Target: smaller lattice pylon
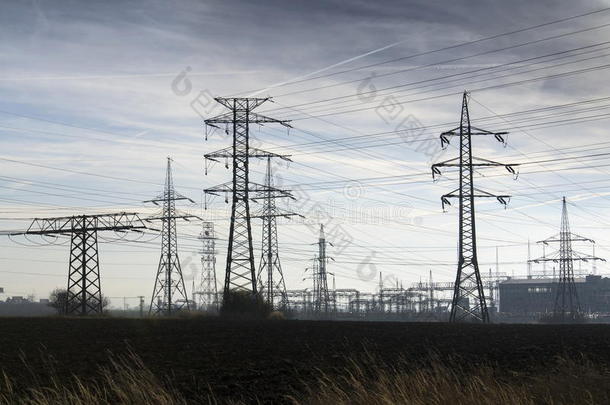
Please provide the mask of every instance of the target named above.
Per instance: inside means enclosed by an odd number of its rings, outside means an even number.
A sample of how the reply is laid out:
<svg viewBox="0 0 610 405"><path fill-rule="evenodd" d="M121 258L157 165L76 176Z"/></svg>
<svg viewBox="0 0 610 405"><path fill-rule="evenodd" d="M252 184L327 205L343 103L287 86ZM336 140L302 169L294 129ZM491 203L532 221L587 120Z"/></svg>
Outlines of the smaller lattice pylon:
<svg viewBox="0 0 610 405"><path fill-rule="evenodd" d="M313 281L313 311L317 314L328 314L331 309L331 301L332 301L328 286L328 274L333 275L327 271L327 265L330 260L335 260L331 257L327 256L327 246L333 246L331 242L327 241L324 230L324 226L320 224L320 231L318 241L315 245L318 245L318 251L313 260L313 265L311 269L311 278ZM309 267L306 271L310 271Z"/></svg>
<svg viewBox="0 0 610 405"><path fill-rule="evenodd" d="M259 292L265 301L271 305L274 309L284 310L288 304L285 282L280 260L278 239L277 218L289 218L295 216L302 216L298 214L285 211L276 206L276 198L281 197L286 195L277 195L273 192L274 186L271 156L267 156L267 166L264 185L267 189L259 194L263 197L263 204L261 212L253 217L262 219L262 246L260 263L257 278L259 285ZM282 190L288 193L289 190Z"/></svg>
<svg viewBox="0 0 610 405"><path fill-rule="evenodd" d="M196 297L197 308L204 310L218 310L218 297L216 271L216 251L215 247L216 239L213 222L203 222L203 228L198 238L202 241L201 260L202 267L198 285L195 289L194 294Z"/></svg>
<svg viewBox="0 0 610 405"><path fill-rule="evenodd" d="M172 159L168 156L164 191L157 198L146 201L163 207L161 212L145 219L149 221L162 221L162 238L161 253L149 310L149 315L162 315L169 316L183 310L189 310L190 306L178 254L178 248L176 222L177 219L187 220L200 218L194 215L180 213L176 208L176 201L185 200L194 204L194 201L176 192L174 188L171 163Z"/></svg>
<svg viewBox="0 0 610 405"><path fill-rule="evenodd" d="M530 263L559 262L559 276L554 284L556 289L553 304L552 320L558 322L571 322L581 320L583 316L581 306L575 281L573 265L574 261L582 261L589 262L604 261L606 260L592 255L580 253L572 249L572 242L596 243L594 240L575 234L570 231L570 227L568 215L566 197L562 198L562 215L560 232L552 237L536 242L546 246L552 243L559 243L559 250L549 254L544 254L543 257L527 261Z"/></svg>

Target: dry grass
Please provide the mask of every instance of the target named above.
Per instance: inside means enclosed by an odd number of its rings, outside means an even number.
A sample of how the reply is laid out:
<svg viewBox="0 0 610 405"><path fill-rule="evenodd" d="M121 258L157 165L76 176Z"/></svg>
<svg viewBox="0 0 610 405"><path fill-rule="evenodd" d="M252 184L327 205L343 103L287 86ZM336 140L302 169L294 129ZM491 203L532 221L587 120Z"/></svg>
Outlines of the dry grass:
<svg viewBox="0 0 610 405"><path fill-rule="evenodd" d="M610 403L610 374L607 370L584 359L568 360L557 358L541 372L513 372L489 365L465 370L454 362L432 356L424 363L415 364L404 359L387 363L367 353L358 360L352 360L347 368L329 373L319 372L319 377L314 383L304 382L307 387L302 395L283 398L282 402L290 402L296 405L354 404L358 405L429 404L515 404L519 405L540 404L593 404ZM121 404L144 405L148 404L179 405L190 403L224 404L241 402L215 398L210 393L201 398L188 400L168 383L157 376L134 353L121 357L111 356L109 365L101 369L87 382L79 378L63 379L53 373L52 360L48 365L44 384L39 378L40 371L31 370L31 379L15 381L3 373L0 382L0 404L33 405L69 404L74 405ZM246 403L256 403L255 398Z"/></svg>
<svg viewBox="0 0 610 405"><path fill-rule="evenodd" d="M0 404L31 405L58 405L128 404L139 405L143 404L180 405L188 403L180 393L158 379L143 363L139 357L132 353L124 357L111 357L109 366L100 369L94 381L86 382L77 377L72 377L71 381L62 381L57 375L52 373L52 366L49 362L49 371L50 382L41 383L35 371L31 370L32 380L28 382L24 388L24 381L14 381L3 372L2 379L0 383Z"/></svg>
<svg viewBox="0 0 610 405"><path fill-rule="evenodd" d="M373 358L368 354L362 361L351 361L351 366L340 376L323 374L316 384L309 385L307 399L290 398L295 405L305 404L320 405L324 404L377 405L410 404L416 405L467 404L510 404L519 405L542 404L602 404L610 403L610 372L582 359L576 361L557 358L553 365L540 374L508 372L495 367L484 366L468 371L456 365L448 365L435 358L426 367L416 367L405 360L401 360L391 365Z"/></svg>

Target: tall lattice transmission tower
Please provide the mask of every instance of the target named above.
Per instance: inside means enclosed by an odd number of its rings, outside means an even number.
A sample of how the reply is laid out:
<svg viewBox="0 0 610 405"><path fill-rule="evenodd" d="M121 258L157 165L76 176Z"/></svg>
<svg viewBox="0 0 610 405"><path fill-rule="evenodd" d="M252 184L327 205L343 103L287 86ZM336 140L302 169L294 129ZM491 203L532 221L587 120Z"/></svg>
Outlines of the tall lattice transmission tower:
<svg viewBox="0 0 610 405"><path fill-rule="evenodd" d="M268 303L275 309L284 309L288 304L285 282L280 260L278 243L277 218L288 218L299 214L283 211L277 207L276 200L277 196L274 192L274 182L271 157L267 157L267 165L264 186L267 189L260 194L263 199L263 205L261 213L257 217L262 219L262 242L261 257L258 272L259 291Z"/></svg>
<svg viewBox="0 0 610 405"><path fill-rule="evenodd" d="M37 235L54 238L69 235L71 240L68 272L67 295L62 312L68 315L88 315L101 314L103 309L98 252L98 233L111 231L123 233L129 231L142 232L147 227L136 213L123 213L92 215L82 215L69 217L39 218L34 219L27 231L11 233L8 235Z"/></svg>
<svg viewBox="0 0 610 405"><path fill-rule="evenodd" d="M576 261L595 262L600 260L605 261L604 259L598 257L577 252L572 249L572 242L586 242L594 244L594 240L574 234L570 230L566 199L564 196L562 202L562 209L561 226L559 234L538 242L545 246L551 243L559 243L559 250L555 252L537 259L529 261L533 263L548 262L548 261L559 262L559 276L557 280L556 289L553 305L553 320L561 322L579 321L582 317L581 308L575 281L573 263Z"/></svg>
<svg viewBox="0 0 610 405"><path fill-rule="evenodd" d="M165 184L163 193L156 198L144 202L151 202L157 205L162 205L162 211L157 215L147 218L148 222L157 220L162 222L162 238L161 253L149 310L149 314L169 316L184 309L189 310L190 307L178 254L176 219L188 220L197 216L180 213L176 208L176 201L186 200L194 204L194 201L176 192L174 188L172 173L172 159L168 156L167 161Z"/></svg>
<svg viewBox="0 0 610 405"><path fill-rule="evenodd" d="M203 222L203 228L198 238L202 241L201 260L202 268L198 285L195 289L196 302L198 309L209 310L218 310L218 297L216 273L216 240L213 222Z"/></svg>
<svg viewBox="0 0 610 405"><path fill-rule="evenodd" d="M285 157L250 147L250 137L249 130L251 124L268 124L275 123L290 127L288 122L267 117L252 111L271 98L219 98L214 99L230 111L205 121L206 125L216 128L220 125L226 125L225 132L232 135L233 143L232 147L205 155L206 161L214 162L223 158L227 160L232 160L233 179L231 183L226 183L203 191L207 194L216 195L223 193L232 195L231 202L231 218L229 234L224 287L223 292L223 303L228 299L230 291L235 290L249 291L256 296L258 286L256 279L252 234L250 202L253 198L252 193L258 197L261 192L268 191L268 187L250 182L249 161L251 157L277 157L285 159ZM273 188L271 193L275 196L291 196L286 192Z"/></svg>
<svg viewBox="0 0 610 405"><path fill-rule="evenodd" d="M505 206L507 202L509 195L495 195L475 187L473 179L473 172L474 168L501 166L505 167L510 173L516 174L513 164L504 164L485 159L474 157L472 151L472 137L491 135L501 142L505 144L504 136L508 132L492 132L471 126L468 104L469 93L465 91L462 98L461 118L459 127L442 133L440 137L443 149L450 143L450 137L459 136L459 157L432 165L433 177L441 174L440 167L459 167L459 188L441 197L443 207L450 205L449 198L459 198L459 241L458 246L459 256L450 317L450 322L465 321L472 321L489 322L489 315L478 263L476 243L475 208L475 198L495 198Z"/></svg>

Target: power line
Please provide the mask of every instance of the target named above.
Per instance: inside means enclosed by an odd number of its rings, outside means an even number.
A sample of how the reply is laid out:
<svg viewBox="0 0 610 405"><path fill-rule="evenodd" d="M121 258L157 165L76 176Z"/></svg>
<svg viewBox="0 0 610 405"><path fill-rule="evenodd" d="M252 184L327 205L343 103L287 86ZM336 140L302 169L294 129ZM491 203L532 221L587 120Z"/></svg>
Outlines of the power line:
<svg viewBox="0 0 610 405"><path fill-rule="evenodd" d="M418 57L471 45L499 38L529 31L548 26L557 24L605 12L610 10L610 8L604 8L585 13L567 17L539 24L485 37L478 39L444 47L433 50L427 51L374 63L341 71L294 81L281 85L275 86L276 88L318 79L370 68L381 65L410 59ZM245 93L257 92L265 89L259 89Z"/></svg>
<svg viewBox="0 0 610 405"><path fill-rule="evenodd" d="M534 57L501 64L449 75L397 85L379 89L375 89L344 96L340 96L308 102L294 105L293 107L299 107L344 99L348 98L361 97L367 98L367 95L373 93L376 95L385 91L443 79L452 78L468 74L496 69L500 67L507 66L518 65L524 62L546 58L552 56L561 55L579 50L595 48L604 45L608 44L608 40L594 44L578 47ZM480 52L462 57L449 59L424 65L382 74L375 75L375 79L388 76L445 64L517 48L581 33L608 27L610 24L604 24L584 29L547 37L501 48ZM325 88L352 83L363 82L363 78L337 84L335 84L312 89L279 95L277 97L292 95L301 93L307 91L319 90ZM275 112L284 109L280 107L268 111ZM593 52L598 51L594 49ZM519 68L523 66L516 66Z"/></svg>

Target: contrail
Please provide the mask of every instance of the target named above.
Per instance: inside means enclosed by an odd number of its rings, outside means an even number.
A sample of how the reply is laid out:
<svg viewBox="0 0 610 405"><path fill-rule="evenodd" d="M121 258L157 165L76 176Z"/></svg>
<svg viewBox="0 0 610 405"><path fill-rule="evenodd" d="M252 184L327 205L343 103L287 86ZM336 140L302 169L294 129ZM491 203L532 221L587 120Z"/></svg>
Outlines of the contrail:
<svg viewBox="0 0 610 405"><path fill-rule="evenodd" d="M371 55L391 48L399 45L408 41L409 40L405 39L367 52L344 60L301 76L295 77L286 81L280 82L269 86L263 89L251 93L248 97L251 97L274 88L295 82L326 71L334 68L357 60Z"/></svg>

